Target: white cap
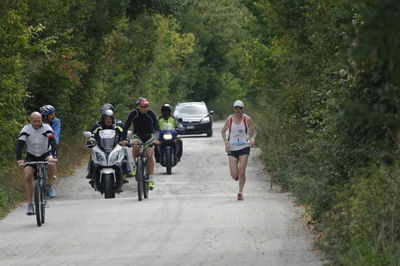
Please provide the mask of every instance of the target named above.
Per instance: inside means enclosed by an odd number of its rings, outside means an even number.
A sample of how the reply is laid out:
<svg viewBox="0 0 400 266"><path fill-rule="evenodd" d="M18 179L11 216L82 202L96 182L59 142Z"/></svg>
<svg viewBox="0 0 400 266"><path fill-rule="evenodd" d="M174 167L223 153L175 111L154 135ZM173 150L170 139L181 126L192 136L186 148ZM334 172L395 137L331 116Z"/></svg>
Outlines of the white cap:
<svg viewBox="0 0 400 266"><path fill-rule="evenodd" d="M233 105L233 108L238 107L244 107L244 103L240 100L236 100Z"/></svg>

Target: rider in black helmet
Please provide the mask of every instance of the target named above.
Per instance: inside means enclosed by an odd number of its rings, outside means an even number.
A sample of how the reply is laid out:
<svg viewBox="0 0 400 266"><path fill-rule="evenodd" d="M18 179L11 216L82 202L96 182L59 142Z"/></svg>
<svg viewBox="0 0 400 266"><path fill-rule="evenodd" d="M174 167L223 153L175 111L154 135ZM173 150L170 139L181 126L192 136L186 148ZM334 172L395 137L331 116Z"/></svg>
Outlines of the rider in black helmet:
<svg viewBox="0 0 400 266"><path fill-rule="evenodd" d="M158 118L159 128L161 129L165 123L170 123L174 128L175 129L178 127L176 119L171 115L172 113L172 109L170 105L168 104L163 104L161 108L161 113L162 115ZM181 139L177 138L177 145L176 149L177 153L178 161L180 161L182 155L183 149L183 144ZM156 163L160 162L160 158L161 152L160 154L159 146L155 149L155 153Z"/></svg>

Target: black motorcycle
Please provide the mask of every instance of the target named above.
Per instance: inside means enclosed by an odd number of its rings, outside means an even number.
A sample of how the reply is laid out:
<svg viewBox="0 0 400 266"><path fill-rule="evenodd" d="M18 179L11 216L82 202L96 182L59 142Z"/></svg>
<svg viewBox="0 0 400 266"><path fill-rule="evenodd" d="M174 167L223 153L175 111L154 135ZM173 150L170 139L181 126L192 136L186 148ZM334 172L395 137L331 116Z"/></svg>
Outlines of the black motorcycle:
<svg viewBox="0 0 400 266"><path fill-rule="evenodd" d="M165 167L166 167L167 174L171 174L172 172L172 167L173 167L177 164L178 160L177 153L177 138L178 134L177 132L170 123L165 123L160 133L159 137L160 145L160 164Z"/></svg>

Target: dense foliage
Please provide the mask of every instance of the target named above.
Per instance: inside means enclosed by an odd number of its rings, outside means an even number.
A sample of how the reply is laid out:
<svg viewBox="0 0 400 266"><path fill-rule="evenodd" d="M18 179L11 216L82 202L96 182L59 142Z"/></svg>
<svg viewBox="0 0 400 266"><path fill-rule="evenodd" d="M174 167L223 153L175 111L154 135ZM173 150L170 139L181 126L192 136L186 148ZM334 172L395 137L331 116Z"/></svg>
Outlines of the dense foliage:
<svg viewBox="0 0 400 266"><path fill-rule="evenodd" d="M255 118L259 134L258 142L263 151L264 162L274 181L295 194L307 209L321 234L319 243L333 264L400 264L400 258L400 185L398 156L400 141L399 107L400 55L398 51L400 10L395 0L218 0L51 0L1 0L0 6L0 124L3 132L0 136L0 176L8 172L8 166L14 162L13 151L17 134L29 113L44 104L53 104L63 122L62 141L66 144L97 118L100 104L110 102L116 106L118 119L124 120L133 107L134 99L140 96L148 97L156 113L163 102L174 103L188 100L205 100L220 118L226 115L235 99L244 99L249 112ZM0 206L11 199L4 179L0 183Z"/></svg>

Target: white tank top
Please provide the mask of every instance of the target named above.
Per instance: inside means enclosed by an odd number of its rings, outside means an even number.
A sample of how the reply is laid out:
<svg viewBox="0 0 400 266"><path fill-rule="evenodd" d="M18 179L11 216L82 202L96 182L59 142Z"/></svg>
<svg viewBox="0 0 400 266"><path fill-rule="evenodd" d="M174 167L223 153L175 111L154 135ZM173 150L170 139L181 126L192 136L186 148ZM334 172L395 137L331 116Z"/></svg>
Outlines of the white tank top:
<svg viewBox="0 0 400 266"><path fill-rule="evenodd" d="M242 121L238 124L236 124L233 118L234 117L231 117L232 121L230 128L229 138L229 142L231 146L231 151L236 151L250 146L246 130L246 126L244 122L244 115Z"/></svg>

